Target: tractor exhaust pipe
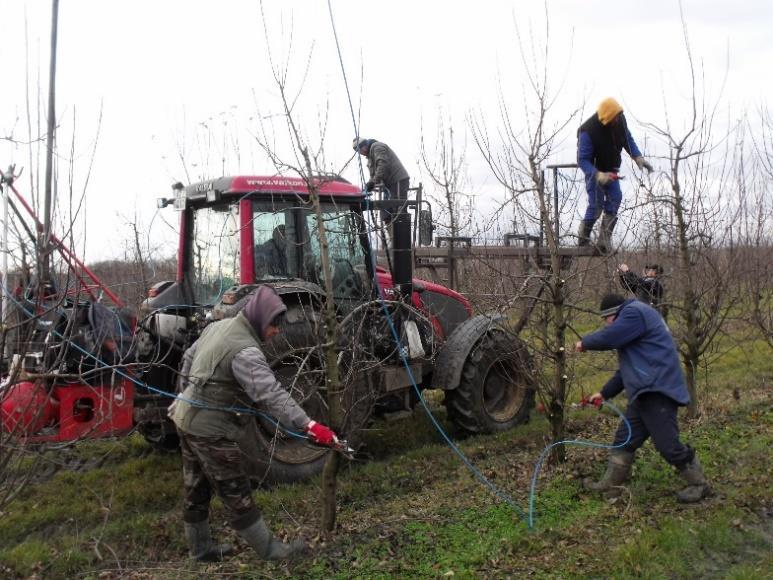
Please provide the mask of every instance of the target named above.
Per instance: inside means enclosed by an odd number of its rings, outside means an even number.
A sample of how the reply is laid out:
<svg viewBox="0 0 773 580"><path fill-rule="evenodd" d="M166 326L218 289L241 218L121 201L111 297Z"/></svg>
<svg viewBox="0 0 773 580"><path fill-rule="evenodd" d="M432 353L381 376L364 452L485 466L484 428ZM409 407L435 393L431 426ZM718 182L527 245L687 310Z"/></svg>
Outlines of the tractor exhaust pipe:
<svg viewBox="0 0 773 580"><path fill-rule="evenodd" d="M402 204L392 222L392 273L394 286L400 293L403 300L410 303L412 295L413 264L411 230L411 217L406 204Z"/></svg>

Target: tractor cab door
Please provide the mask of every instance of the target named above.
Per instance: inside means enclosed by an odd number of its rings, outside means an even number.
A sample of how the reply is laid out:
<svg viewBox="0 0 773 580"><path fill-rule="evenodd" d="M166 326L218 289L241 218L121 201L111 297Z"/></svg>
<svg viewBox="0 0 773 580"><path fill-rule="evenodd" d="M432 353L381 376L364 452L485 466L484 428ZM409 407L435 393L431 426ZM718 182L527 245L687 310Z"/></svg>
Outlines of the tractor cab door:
<svg viewBox="0 0 773 580"><path fill-rule="evenodd" d="M216 303L225 291L240 280L239 216L238 203L232 202L196 209L193 225L193 237L191 247L191 270L189 280L195 304L208 306Z"/></svg>
<svg viewBox="0 0 773 580"><path fill-rule="evenodd" d="M363 224L361 215L348 206L329 203L322 203L322 220L327 238L330 273L336 305L340 311L347 312L369 297L370 279L366 265L366 248L367 238L363 234ZM302 214L302 227L307 237L304 246L304 266L307 276L324 288L325 279L322 264L322 249L320 239L320 230L317 215L311 210L304 210Z"/></svg>

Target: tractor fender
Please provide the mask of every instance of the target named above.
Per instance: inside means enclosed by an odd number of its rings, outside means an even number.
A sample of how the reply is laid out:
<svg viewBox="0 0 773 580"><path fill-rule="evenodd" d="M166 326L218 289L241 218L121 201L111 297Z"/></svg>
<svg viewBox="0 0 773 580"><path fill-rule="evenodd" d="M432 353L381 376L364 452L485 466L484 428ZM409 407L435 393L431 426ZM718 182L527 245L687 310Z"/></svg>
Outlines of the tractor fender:
<svg viewBox="0 0 773 580"><path fill-rule="evenodd" d="M264 285L273 287L277 293L288 306L295 303L307 302L315 306L320 306L324 299L324 290L316 284L297 280L272 283L264 283ZM222 300L212 308L212 320L219 320L236 316L244 307L251 296L261 284L246 284L232 287L227 293L235 295L235 300L229 304L224 304Z"/></svg>
<svg viewBox="0 0 773 580"><path fill-rule="evenodd" d="M448 390L456 389L460 383L462 371L469 354L482 337L489 332L495 331L504 332L499 323L505 318L501 316L478 315L459 324L441 348L435 362L432 384L433 388Z"/></svg>

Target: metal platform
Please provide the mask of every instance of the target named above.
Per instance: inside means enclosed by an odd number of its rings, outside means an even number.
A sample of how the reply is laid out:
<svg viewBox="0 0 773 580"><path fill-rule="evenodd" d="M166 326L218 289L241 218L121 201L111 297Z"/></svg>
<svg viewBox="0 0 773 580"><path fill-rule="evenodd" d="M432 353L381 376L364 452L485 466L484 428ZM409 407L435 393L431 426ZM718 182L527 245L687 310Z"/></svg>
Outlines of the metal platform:
<svg viewBox="0 0 773 580"><path fill-rule="evenodd" d="M547 258L551 256L549 248L543 246L535 247L491 246L446 246L444 247L418 247L414 249L415 260L417 265L429 264L436 265L440 262L451 257L458 259L509 258ZM581 247L573 246L571 247L558 247L558 253L559 257L600 257L604 255L594 246L587 246Z"/></svg>

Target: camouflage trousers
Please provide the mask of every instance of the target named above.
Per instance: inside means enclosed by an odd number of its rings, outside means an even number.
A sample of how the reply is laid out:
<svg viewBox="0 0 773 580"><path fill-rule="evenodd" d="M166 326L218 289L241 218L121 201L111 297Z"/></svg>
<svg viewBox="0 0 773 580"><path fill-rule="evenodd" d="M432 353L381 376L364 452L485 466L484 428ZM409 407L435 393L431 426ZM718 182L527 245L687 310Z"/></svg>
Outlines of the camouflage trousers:
<svg viewBox="0 0 773 580"><path fill-rule="evenodd" d="M186 523L194 523L207 520L209 516L209 506L214 491L222 500L230 526L236 530L245 529L257 521L261 515L253 499L250 481L243 468L244 457L237 444L230 439L202 437L191 435L178 430L182 452L183 474L185 495L183 518Z"/></svg>

